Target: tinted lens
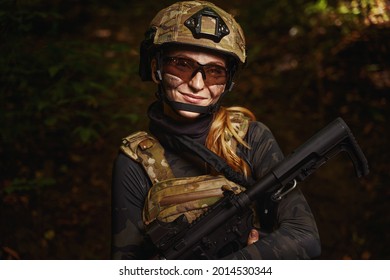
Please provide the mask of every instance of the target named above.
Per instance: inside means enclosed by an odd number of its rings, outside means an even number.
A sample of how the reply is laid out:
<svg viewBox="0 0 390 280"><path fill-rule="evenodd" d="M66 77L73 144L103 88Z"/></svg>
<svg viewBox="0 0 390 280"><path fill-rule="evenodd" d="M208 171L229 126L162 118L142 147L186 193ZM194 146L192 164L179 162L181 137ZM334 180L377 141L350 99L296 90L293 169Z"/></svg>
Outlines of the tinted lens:
<svg viewBox="0 0 390 280"><path fill-rule="evenodd" d="M203 70L206 76L206 84L211 85L216 85L225 84L227 81L227 72L225 68L221 66L217 65L203 65Z"/></svg>
<svg viewBox="0 0 390 280"><path fill-rule="evenodd" d="M195 76L197 72L201 71L203 77L206 85L210 86L215 85L225 84L227 81L227 70L223 67L219 65L213 64L209 64L203 65L193 60L187 58L175 57L165 57L163 60L163 71L166 73L171 74L178 77L184 81L188 82Z"/></svg>

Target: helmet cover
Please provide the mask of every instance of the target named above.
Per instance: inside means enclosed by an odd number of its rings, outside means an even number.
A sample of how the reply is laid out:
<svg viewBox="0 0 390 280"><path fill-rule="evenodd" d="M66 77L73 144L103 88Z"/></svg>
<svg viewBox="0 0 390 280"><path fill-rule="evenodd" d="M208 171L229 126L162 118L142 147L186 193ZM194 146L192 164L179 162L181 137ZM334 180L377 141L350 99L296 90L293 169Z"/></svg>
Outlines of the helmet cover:
<svg viewBox="0 0 390 280"><path fill-rule="evenodd" d="M145 39L141 44L141 52L140 75L145 80L150 80L150 62L152 53L161 46L168 44L180 44L200 47L212 50L226 54L234 58L238 64L244 64L246 60L245 40L242 29L233 16L210 2L204 1L185 1L178 2L158 12L150 24L150 28L145 35Z"/></svg>

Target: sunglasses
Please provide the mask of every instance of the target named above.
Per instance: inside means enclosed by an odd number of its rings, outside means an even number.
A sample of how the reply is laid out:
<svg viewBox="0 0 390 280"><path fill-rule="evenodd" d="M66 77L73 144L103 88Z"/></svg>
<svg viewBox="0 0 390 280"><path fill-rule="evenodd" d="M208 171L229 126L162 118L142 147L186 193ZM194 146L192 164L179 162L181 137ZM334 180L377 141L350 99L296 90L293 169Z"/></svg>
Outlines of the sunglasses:
<svg viewBox="0 0 390 280"><path fill-rule="evenodd" d="M204 81L207 86L218 85L222 85L227 83L228 76L226 67L211 63L209 64L201 64L194 60L188 58L178 57L163 57L163 72L177 76L185 82L191 81L195 75L199 72L201 72Z"/></svg>

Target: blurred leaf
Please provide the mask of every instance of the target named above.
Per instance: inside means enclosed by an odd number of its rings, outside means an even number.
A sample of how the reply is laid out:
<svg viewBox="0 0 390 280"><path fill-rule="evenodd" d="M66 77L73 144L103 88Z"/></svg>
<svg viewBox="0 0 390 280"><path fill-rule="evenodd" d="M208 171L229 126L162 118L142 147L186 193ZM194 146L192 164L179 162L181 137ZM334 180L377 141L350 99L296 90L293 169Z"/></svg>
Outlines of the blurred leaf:
<svg viewBox="0 0 390 280"><path fill-rule="evenodd" d="M56 180L53 178L42 178L30 180L17 178L13 180L11 184L4 189L5 194L10 194L15 192L28 191L36 191L40 188L43 188L52 186L56 184Z"/></svg>
<svg viewBox="0 0 390 280"><path fill-rule="evenodd" d="M78 135L83 143L88 143L98 138L99 137L99 133L94 129L90 127L78 127L74 130L74 134Z"/></svg>

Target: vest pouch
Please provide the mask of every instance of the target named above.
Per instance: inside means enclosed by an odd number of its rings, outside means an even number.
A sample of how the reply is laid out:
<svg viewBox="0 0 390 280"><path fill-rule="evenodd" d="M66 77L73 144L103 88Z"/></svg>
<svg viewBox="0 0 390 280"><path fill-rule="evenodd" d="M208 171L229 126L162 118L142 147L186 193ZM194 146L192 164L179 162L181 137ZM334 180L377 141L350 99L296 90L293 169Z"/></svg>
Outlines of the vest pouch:
<svg viewBox="0 0 390 280"><path fill-rule="evenodd" d="M236 195L246 189L220 175L216 176L210 175L203 175L203 176L168 179L154 184L149 191L145 203L143 211L143 220L145 225L150 224L153 220L157 219L163 222L172 222L178 217L184 214L188 221L190 223L206 211L212 205L222 198L225 190L233 191Z"/></svg>

